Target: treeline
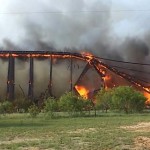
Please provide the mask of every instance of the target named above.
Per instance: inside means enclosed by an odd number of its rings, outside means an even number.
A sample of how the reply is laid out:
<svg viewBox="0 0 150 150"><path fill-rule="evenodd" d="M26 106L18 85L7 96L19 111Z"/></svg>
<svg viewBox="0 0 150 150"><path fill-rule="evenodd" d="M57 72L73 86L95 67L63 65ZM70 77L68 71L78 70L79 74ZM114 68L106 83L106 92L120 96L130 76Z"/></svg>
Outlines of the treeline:
<svg viewBox="0 0 150 150"><path fill-rule="evenodd" d="M6 101L0 103L0 114L4 114L9 113L18 112L22 113L27 112L32 116L30 117L35 117L41 112L45 113L46 115L47 116L51 118L55 118L57 113L57 117L58 116L58 112L64 112L68 114L70 116L85 116L86 114L90 115L92 110L93 113L94 111L94 116L96 116L96 112L97 110L101 110L106 112L110 110L121 112L122 111L126 113L138 112L142 112L145 107L146 98L144 96L141 92L137 91L132 87L126 86L119 86L121 87L116 87L112 89L102 89L98 91L93 100L89 99L88 100L76 95L71 92L68 92L63 95L58 99L52 98L54 97L49 97L45 99L43 105L38 106L31 101L24 99L18 99L12 102Z"/></svg>

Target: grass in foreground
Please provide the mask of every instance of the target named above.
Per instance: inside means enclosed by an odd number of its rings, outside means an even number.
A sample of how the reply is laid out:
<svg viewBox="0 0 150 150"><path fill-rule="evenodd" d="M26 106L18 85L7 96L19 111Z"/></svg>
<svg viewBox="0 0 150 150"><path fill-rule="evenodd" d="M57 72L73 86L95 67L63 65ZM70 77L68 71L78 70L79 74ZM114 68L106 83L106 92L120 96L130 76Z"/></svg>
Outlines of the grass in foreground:
<svg viewBox="0 0 150 150"><path fill-rule="evenodd" d="M123 126L128 126L135 125L142 122L150 122L149 114L133 114L129 115L121 114L123 115L117 114L108 113L106 114L102 114L97 117L90 117L66 118L50 119L46 119L43 114L34 119L30 118L28 114L13 114L0 117L0 149L10 149L14 150L21 149L25 150L34 149L70 149L77 150L81 149L94 150L108 149L109 150L116 149L120 150L121 149L135 149L139 148L143 149L142 143L140 146L136 144L136 139L143 137L150 138L150 127L145 130L136 130L136 127L133 131L131 127L131 129L119 128Z"/></svg>

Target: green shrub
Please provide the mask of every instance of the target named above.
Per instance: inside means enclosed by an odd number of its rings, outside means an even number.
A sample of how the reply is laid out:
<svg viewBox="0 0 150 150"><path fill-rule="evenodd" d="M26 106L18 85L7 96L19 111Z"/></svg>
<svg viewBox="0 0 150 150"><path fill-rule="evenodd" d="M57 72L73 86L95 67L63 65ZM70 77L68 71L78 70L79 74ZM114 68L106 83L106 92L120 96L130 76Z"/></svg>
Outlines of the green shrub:
<svg viewBox="0 0 150 150"><path fill-rule="evenodd" d="M102 89L97 93L96 98L96 108L98 109L102 109L104 112L104 109L106 113L109 108L110 110L112 95L112 90L111 89L105 90L106 89Z"/></svg>
<svg viewBox="0 0 150 150"><path fill-rule="evenodd" d="M15 101L13 103L14 108L15 112L20 112L18 113L23 112L27 112L29 107L33 104L32 103L30 100L23 98L19 98L15 99Z"/></svg>
<svg viewBox="0 0 150 150"><path fill-rule="evenodd" d="M5 102L0 103L0 114L12 113L11 112L13 111L13 107L12 103L8 101L3 101Z"/></svg>
<svg viewBox="0 0 150 150"><path fill-rule="evenodd" d="M93 110L95 111L95 115L96 117L96 112L95 105L93 101L89 99L85 99L87 100L83 100L84 104L83 110L84 108L84 110L89 112L89 116L92 109Z"/></svg>
<svg viewBox="0 0 150 150"><path fill-rule="evenodd" d="M40 112L37 106L35 105L31 105L28 109L28 111L31 117L33 118L37 117L37 114L38 116Z"/></svg>
<svg viewBox="0 0 150 150"><path fill-rule="evenodd" d="M97 107L101 107L107 111L108 107L109 108L116 110L123 111L126 113L136 112L140 112L144 109L145 105L145 103L146 99L142 93L134 89L133 87L129 86L120 86L109 90L101 89L103 90L99 91L96 97L96 103Z"/></svg>
<svg viewBox="0 0 150 150"><path fill-rule="evenodd" d="M49 116L47 117L54 118L55 114L55 113L58 109L58 104L56 99L52 97L49 97L45 100L44 105L44 112Z"/></svg>
<svg viewBox="0 0 150 150"><path fill-rule="evenodd" d="M140 112L144 109L145 105L146 98L144 96L141 92L137 91L132 87L126 86L119 86L121 87L114 88L112 98L112 103L114 108L119 110L122 111L122 110L127 113L134 112Z"/></svg>
<svg viewBox="0 0 150 150"><path fill-rule="evenodd" d="M78 97L71 92L67 92L69 93L66 93L60 97L59 105L62 111L66 111L68 112L70 116L74 115L78 115L77 114L79 111L81 115L82 113L83 109L85 105L84 104L83 98Z"/></svg>

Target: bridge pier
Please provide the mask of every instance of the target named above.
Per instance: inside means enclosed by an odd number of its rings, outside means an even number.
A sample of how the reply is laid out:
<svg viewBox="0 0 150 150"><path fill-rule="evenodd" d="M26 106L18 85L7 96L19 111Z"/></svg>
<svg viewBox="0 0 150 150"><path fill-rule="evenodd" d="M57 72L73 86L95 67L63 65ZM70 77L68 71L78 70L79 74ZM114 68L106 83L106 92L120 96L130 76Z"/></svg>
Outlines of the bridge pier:
<svg viewBox="0 0 150 150"><path fill-rule="evenodd" d="M34 94L34 61L33 57L30 56L30 62L29 75L29 83L28 94L28 98L33 100Z"/></svg>
<svg viewBox="0 0 150 150"><path fill-rule="evenodd" d="M73 89L73 82L72 84L73 80L72 82L73 78L72 80L73 70L73 60L71 55L70 58L70 90L72 93Z"/></svg>
<svg viewBox="0 0 150 150"><path fill-rule="evenodd" d="M53 63L53 59L51 54L50 59L50 77L49 75L50 79L49 77L49 83L48 87L49 95L52 97L53 96L52 91L52 73Z"/></svg>
<svg viewBox="0 0 150 150"><path fill-rule="evenodd" d="M15 97L14 93L15 91L15 82L14 84L15 76L15 59L10 53L8 63L8 68L7 83L7 99L9 100L13 100Z"/></svg>

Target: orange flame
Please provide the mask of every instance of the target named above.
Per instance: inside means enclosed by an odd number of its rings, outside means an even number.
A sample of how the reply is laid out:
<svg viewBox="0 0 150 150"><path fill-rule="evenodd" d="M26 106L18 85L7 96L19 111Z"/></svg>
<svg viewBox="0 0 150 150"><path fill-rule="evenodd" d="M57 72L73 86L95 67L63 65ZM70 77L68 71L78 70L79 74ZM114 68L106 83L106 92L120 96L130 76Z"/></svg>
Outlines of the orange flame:
<svg viewBox="0 0 150 150"><path fill-rule="evenodd" d="M87 58L86 59L90 64L90 62L94 57L91 53L85 52L81 52L82 56Z"/></svg>
<svg viewBox="0 0 150 150"><path fill-rule="evenodd" d="M29 54L14 54L16 53L11 54L7 53L9 54L0 54L0 57L5 58L9 58L7 57L11 56L15 58L19 57L22 58L20 57L32 58L30 57L37 58L51 58L52 56L53 60L58 58L62 59L60 58L64 59L68 59L73 58L85 61L85 60L89 62L89 57L84 57L73 55L72 56L69 54L60 55L58 54L39 54L41 53L37 54L39 53L35 54L34 53L32 54L33 53Z"/></svg>
<svg viewBox="0 0 150 150"><path fill-rule="evenodd" d="M107 74L104 78L103 76L103 80L106 82L110 80L112 78L108 75Z"/></svg>
<svg viewBox="0 0 150 150"><path fill-rule="evenodd" d="M84 86L80 86L76 85L75 88L80 95L81 96L85 98L85 99L89 99L88 98L89 89L88 91Z"/></svg>
<svg viewBox="0 0 150 150"><path fill-rule="evenodd" d="M147 99L146 101L146 105L149 105L150 103L150 93L145 92L143 93L144 95Z"/></svg>
<svg viewBox="0 0 150 150"><path fill-rule="evenodd" d="M107 75L103 77L102 76L105 86L106 91L109 87L108 85L111 79L111 76Z"/></svg>

